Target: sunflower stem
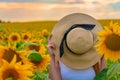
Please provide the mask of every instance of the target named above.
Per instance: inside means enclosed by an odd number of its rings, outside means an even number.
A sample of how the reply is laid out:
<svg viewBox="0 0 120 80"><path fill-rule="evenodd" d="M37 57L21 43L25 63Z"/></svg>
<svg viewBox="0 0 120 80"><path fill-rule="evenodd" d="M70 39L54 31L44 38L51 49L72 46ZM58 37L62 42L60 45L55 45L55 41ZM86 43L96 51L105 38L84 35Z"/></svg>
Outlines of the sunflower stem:
<svg viewBox="0 0 120 80"><path fill-rule="evenodd" d="M14 42L13 48L15 51L16 47L16 42Z"/></svg>
<svg viewBox="0 0 120 80"><path fill-rule="evenodd" d="M118 80L118 74L116 72L115 79L116 80Z"/></svg>

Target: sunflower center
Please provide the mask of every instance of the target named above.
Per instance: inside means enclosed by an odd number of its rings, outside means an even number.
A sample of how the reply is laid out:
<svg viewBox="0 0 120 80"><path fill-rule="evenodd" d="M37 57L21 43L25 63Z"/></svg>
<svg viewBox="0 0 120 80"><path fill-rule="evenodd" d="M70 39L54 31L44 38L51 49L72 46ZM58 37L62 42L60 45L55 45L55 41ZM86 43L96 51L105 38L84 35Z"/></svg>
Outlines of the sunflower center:
<svg viewBox="0 0 120 80"><path fill-rule="evenodd" d="M8 69L4 71L2 76L3 80L5 80L9 78L12 78L12 80L18 80L19 78L19 73L14 69Z"/></svg>
<svg viewBox="0 0 120 80"><path fill-rule="evenodd" d="M18 52L16 52L13 50L9 48L8 50L5 50L3 58L9 62L10 63L14 56L15 54L17 58L17 59L16 63L17 62L21 61L21 59L17 53Z"/></svg>
<svg viewBox="0 0 120 80"><path fill-rule="evenodd" d="M27 47L31 50L34 50L39 51L40 50L40 46L32 45L31 45Z"/></svg>
<svg viewBox="0 0 120 80"><path fill-rule="evenodd" d="M24 40L27 40L29 38L28 35L24 35Z"/></svg>
<svg viewBox="0 0 120 80"><path fill-rule="evenodd" d="M13 41L17 41L18 39L19 38L15 35L13 35L12 38Z"/></svg>
<svg viewBox="0 0 120 80"><path fill-rule="evenodd" d="M3 39L5 40L3 41L6 41L7 43L8 39L7 37Z"/></svg>
<svg viewBox="0 0 120 80"><path fill-rule="evenodd" d="M106 47L113 51L119 51L120 49L120 36L119 36L115 34L111 34L113 35L109 35L105 41Z"/></svg>

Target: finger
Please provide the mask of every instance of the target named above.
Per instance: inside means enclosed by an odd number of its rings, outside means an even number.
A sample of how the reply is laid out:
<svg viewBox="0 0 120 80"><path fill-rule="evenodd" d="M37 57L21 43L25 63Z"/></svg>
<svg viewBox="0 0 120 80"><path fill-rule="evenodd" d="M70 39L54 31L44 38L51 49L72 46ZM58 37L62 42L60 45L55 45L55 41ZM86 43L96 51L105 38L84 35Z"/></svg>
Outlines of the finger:
<svg viewBox="0 0 120 80"><path fill-rule="evenodd" d="M48 48L49 47L53 49L55 49L55 44L53 42L49 42L48 44Z"/></svg>
<svg viewBox="0 0 120 80"><path fill-rule="evenodd" d="M50 54L50 58L51 60L50 61L55 64L55 56L51 48L49 46L48 51Z"/></svg>
<svg viewBox="0 0 120 80"><path fill-rule="evenodd" d="M53 54L53 52L51 48L52 47L48 47L48 50L49 54Z"/></svg>

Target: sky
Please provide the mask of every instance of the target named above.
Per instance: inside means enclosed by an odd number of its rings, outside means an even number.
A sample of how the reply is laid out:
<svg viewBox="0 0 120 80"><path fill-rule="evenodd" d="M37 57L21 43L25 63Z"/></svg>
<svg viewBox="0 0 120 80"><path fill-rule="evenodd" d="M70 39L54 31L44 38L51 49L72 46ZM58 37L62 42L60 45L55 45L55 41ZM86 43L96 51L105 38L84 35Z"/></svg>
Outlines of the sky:
<svg viewBox="0 0 120 80"><path fill-rule="evenodd" d="M84 13L92 16L97 19L113 19L115 18L120 19L120 0L0 0L0 19L6 21L29 21L46 20L58 20L65 16L66 15L73 13Z"/></svg>

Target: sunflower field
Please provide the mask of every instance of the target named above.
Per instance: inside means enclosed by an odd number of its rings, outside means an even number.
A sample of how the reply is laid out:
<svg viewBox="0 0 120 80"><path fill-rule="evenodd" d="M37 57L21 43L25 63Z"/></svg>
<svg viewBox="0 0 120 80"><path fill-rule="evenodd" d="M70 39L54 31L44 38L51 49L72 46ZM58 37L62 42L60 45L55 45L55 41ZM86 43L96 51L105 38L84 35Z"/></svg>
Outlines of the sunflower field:
<svg viewBox="0 0 120 80"><path fill-rule="evenodd" d="M11 23L0 23L0 80L44 80L49 80L49 76L48 74L49 68L50 58L49 54L47 50L47 41L50 33L53 27L57 21L42 21L40 22L29 22L17 23L19 22ZM98 44L95 46L99 54L103 55L107 62L107 68L106 68L103 70L97 75L96 74L95 80L120 80L120 59L119 61L120 55L120 20L112 20L114 22L110 22L111 20L99 20L102 25L104 29L98 33L99 37L98 40Z"/></svg>
<svg viewBox="0 0 120 80"><path fill-rule="evenodd" d="M44 29L38 32L22 31L20 32L16 31L12 31L9 29L5 29L4 31L0 31L0 80L33 80L48 80L48 66L50 61L50 57L47 51L47 40L49 33L47 29Z"/></svg>

